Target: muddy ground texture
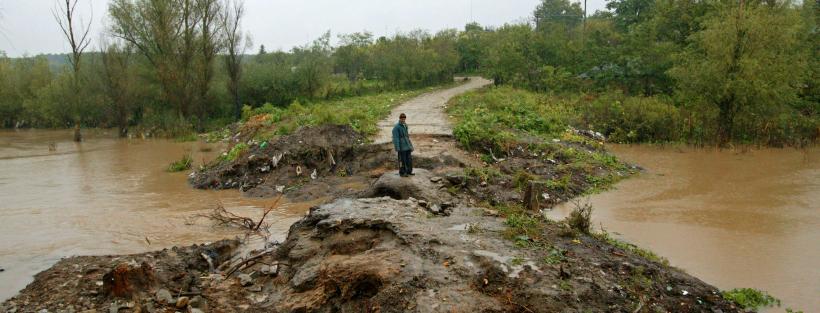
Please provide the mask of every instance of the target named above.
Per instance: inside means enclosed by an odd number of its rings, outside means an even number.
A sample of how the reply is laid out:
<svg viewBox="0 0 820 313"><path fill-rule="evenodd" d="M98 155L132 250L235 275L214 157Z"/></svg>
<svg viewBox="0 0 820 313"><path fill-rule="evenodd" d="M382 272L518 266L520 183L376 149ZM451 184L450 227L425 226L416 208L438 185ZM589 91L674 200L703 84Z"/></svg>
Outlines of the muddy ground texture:
<svg viewBox="0 0 820 313"><path fill-rule="evenodd" d="M525 236L511 236L511 230L526 226L541 215L536 209L517 211L519 219L491 204L521 206L524 191L514 185L526 177L535 182L541 177L567 177L565 186L544 186L552 194L538 205L549 205L593 187L589 174L614 175L609 168L580 166L556 156L565 155L527 147L490 166L494 172L458 168L464 162L431 158L418 163L415 176L402 178L395 174L392 147L367 145L361 136L342 126L327 126L300 130L265 146L252 142L246 152L232 162L219 161L192 175L191 182L200 188L241 188L248 195L306 197L315 192L329 192L335 199L310 209L309 213L291 227L285 241L250 250L236 239L127 256L67 257L39 275L18 295L0 305L1 312L472 312L741 312L739 308L722 298L718 289L670 266L653 261L570 228L564 222L542 221ZM363 182L361 189L342 187L349 179ZM584 180L572 179L578 169L583 169ZM298 186L277 191L277 186ZM295 166L302 168L302 175L296 175ZM568 146L558 146L554 151L564 151ZM282 154L277 163L271 159Z"/></svg>

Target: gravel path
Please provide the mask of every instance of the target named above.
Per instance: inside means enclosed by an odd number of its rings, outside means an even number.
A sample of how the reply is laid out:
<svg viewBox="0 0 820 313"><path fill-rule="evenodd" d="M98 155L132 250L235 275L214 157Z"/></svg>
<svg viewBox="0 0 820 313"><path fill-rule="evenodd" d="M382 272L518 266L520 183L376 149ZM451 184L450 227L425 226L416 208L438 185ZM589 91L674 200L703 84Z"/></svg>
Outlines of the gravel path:
<svg viewBox="0 0 820 313"><path fill-rule="evenodd" d="M398 116L402 113L406 113L412 141L416 135L427 135L452 136L452 128L448 117L444 111L444 107L448 100L454 96L473 89L479 88L492 83L492 81L479 77L470 77L470 81L464 84L448 89L427 93L406 102L394 108L389 117L378 124L380 131L373 142L378 143L383 143L392 141L392 128L398 120Z"/></svg>

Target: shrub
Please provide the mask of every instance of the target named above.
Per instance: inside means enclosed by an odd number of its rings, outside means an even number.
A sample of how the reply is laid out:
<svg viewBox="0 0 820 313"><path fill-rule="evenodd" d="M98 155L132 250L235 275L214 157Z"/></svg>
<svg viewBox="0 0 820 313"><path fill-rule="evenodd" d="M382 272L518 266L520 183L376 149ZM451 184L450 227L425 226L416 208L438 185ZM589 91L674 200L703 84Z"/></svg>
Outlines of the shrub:
<svg viewBox="0 0 820 313"><path fill-rule="evenodd" d="M237 143L224 157L224 159L228 161L232 161L236 160L236 158L243 154L248 148L248 145L244 143Z"/></svg>
<svg viewBox="0 0 820 313"><path fill-rule="evenodd" d="M607 136L610 141L627 143L634 142L656 142L677 141L681 139L683 133L681 116L679 110L667 100L657 97L626 97L620 94L609 93L582 104L580 110L580 119L579 124L602 133Z"/></svg>
<svg viewBox="0 0 820 313"><path fill-rule="evenodd" d="M589 234L591 230L591 215L593 210L592 205L586 202L582 204L579 200L574 203L575 207L565 221L571 228L575 230L585 234Z"/></svg>
<svg viewBox="0 0 820 313"><path fill-rule="evenodd" d="M744 308L746 310L756 310L762 307L769 307L775 305L780 306L780 300L763 291L751 288L737 288L727 291L723 291L722 294L725 299L733 302Z"/></svg>
<svg viewBox="0 0 820 313"><path fill-rule="evenodd" d="M191 168L193 161L192 156L189 154L185 154L181 159L173 162L168 166L167 171L170 172L178 172L187 170Z"/></svg>

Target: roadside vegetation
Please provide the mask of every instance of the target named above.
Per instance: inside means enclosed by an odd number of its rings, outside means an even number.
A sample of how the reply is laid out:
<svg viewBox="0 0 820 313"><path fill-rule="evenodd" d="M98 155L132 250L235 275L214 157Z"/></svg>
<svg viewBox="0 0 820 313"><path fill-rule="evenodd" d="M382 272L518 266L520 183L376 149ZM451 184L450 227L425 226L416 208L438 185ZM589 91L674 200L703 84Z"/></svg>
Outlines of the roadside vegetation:
<svg viewBox="0 0 820 313"><path fill-rule="evenodd" d="M756 1L736 2L700 1L696 3L672 1L622 0L607 1L608 11L585 15L579 4L564 0L544 0L533 12L533 23L509 24L496 28L468 25L459 44L462 70L481 73L495 80L496 84L515 87L487 93L487 97L503 106L517 106L522 98L529 102L522 110L538 109L539 114L547 113L541 120L525 119L517 122L546 122L548 127L561 127L555 122L570 123L577 127L599 131L616 142L680 142L723 145L737 143L777 146L801 146L816 142L820 128L820 91L817 80L819 67L817 25L819 15L815 1Z"/></svg>
<svg viewBox="0 0 820 313"><path fill-rule="evenodd" d="M277 106L270 103L266 103L258 107L244 106L242 114L242 120L246 125L259 124L259 129L255 139L262 140L268 140L277 135L288 135L301 126L316 126L329 124L342 125L349 125L355 130L364 135L373 135L378 131L377 123L388 115L395 106L421 94L441 88L451 87L455 82L432 87L392 91L333 99L302 102L296 101L287 106Z"/></svg>
<svg viewBox="0 0 820 313"><path fill-rule="evenodd" d="M459 61L455 47L459 31L447 30L433 34L423 31L415 31L377 38L366 32L338 35L338 45L331 46L331 35L329 31L310 43L285 51L266 51L262 45L256 53L247 51L251 45L240 25L245 11L240 0L190 0L184 6L177 0L115 0L109 4L107 17L111 22L103 37L87 47L102 47L97 51L84 51L80 54L27 56L12 59L0 50L0 127L72 127L76 124L86 127L119 127L121 136L128 136L128 130L154 136L189 137L191 133L217 129L240 119L245 106L255 109L267 105L285 110L293 104L296 108L323 101L343 99L350 97L419 89L451 82ZM81 62L83 67L69 66Z"/></svg>
<svg viewBox="0 0 820 313"><path fill-rule="evenodd" d="M101 42L91 45L100 51L13 58L0 54L0 124L5 127L118 127L125 137L128 128L138 127L141 132L172 137L215 129L241 118L245 106L267 110L304 106L321 101L427 87L447 83L456 72L484 75L500 85L513 87L484 94L498 105L516 107L508 115L525 115L504 123L530 123L528 131L552 133L566 125L601 132L615 142L679 142L722 145L736 143L776 146L801 146L816 142L820 128L820 89L817 78L820 67L817 3L813 1L682 2L645 0L609 0L606 11L584 12L579 4L564 0L544 0L533 10L532 21L488 28L472 22L462 30L449 29L433 34L419 30L377 38L367 31L339 35L334 47L330 31L311 42L287 51L249 51L250 43L240 25L244 12L241 1L192 0L185 10L163 10L180 5L174 0L119 0L109 3L110 26ZM138 29L157 29L149 34ZM162 12L160 16L143 12ZM175 34L167 38L156 34Z"/></svg>

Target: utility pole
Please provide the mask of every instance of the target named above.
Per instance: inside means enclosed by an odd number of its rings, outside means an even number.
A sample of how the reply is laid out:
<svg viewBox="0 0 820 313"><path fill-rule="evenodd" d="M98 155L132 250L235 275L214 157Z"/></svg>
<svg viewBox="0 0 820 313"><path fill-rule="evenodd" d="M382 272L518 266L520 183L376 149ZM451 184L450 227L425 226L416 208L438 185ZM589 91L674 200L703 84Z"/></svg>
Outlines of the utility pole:
<svg viewBox="0 0 820 313"><path fill-rule="evenodd" d="M475 22L473 12L473 8L474 0L471 0L470 3L470 23Z"/></svg>
<svg viewBox="0 0 820 313"><path fill-rule="evenodd" d="M586 27L587 13L587 0L584 0L584 4L583 21L583 27L584 31L586 31Z"/></svg>

